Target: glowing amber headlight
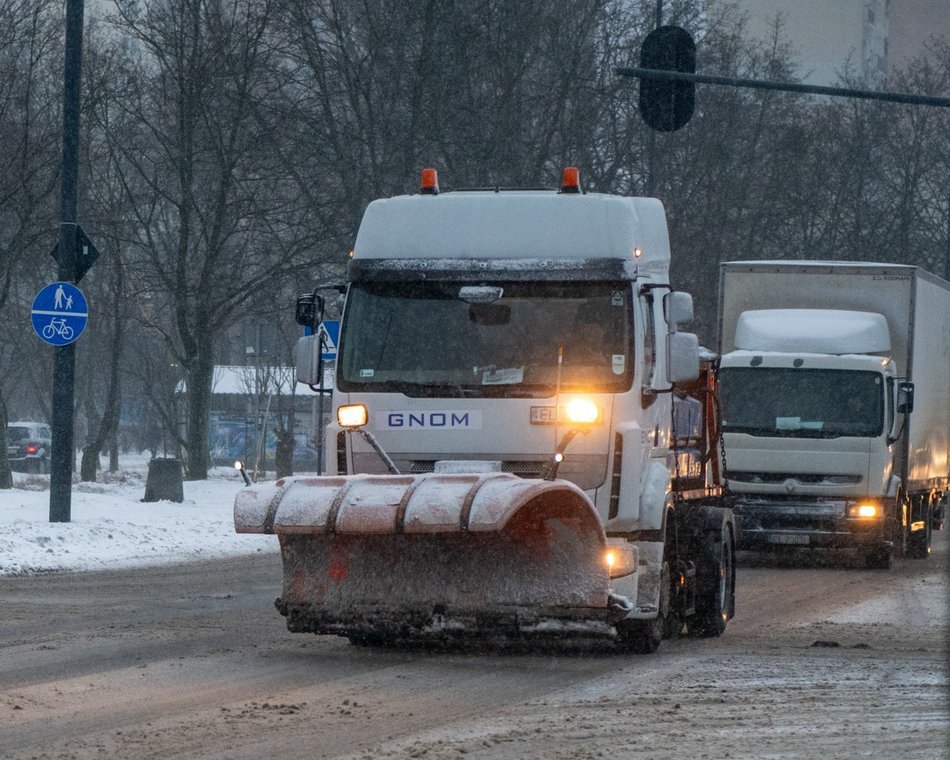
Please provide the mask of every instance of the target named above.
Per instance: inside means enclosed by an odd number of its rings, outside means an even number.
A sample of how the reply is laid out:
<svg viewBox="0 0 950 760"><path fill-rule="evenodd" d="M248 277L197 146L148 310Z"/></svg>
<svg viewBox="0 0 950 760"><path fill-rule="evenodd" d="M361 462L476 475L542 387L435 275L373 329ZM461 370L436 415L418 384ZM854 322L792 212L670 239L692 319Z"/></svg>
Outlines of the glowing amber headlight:
<svg viewBox="0 0 950 760"><path fill-rule="evenodd" d="M573 424L583 425L596 423L599 419L600 415L599 409L595 403L589 399L585 398L575 398L568 402L565 408L565 414L567 421Z"/></svg>
<svg viewBox="0 0 950 760"><path fill-rule="evenodd" d="M624 542L610 545L605 549L602 558L603 562L607 569L610 578L620 578L631 574L636 571L638 563L638 555L636 547L632 544Z"/></svg>
<svg viewBox="0 0 950 760"><path fill-rule="evenodd" d="M337 411L337 419L340 426L344 428L357 428L365 426L367 422L368 414L366 406L362 404L340 406Z"/></svg>
<svg viewBox="0 0 950 760"><path fill-rule="evenodd" d="M880 508L877 504L868 502L856 504L849 507L848 513L850 517L868 519L876 518L881 516Z"/></svg>

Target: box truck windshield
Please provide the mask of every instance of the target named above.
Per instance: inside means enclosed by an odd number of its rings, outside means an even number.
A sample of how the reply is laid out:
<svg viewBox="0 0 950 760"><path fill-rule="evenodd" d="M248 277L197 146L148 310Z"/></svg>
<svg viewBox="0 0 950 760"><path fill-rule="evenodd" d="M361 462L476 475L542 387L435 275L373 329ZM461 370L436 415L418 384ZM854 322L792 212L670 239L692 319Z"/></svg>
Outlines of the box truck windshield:
<svg viewBox="0 0 950 760"><path fill-rule="evenodd" d="M410 395L453 396L551 395L557 388L618 393L629 388L632 380L631 296L629 283L499 282L495 283L431 282L356 283L351 286L341 340L341 364L338 380L341 391L395 391Z"/></svg>
<svg viewBox="0 0 950 760"><path fill-rule="evenodd" d="M757 436L796 437L877 437L884 431L885 409L884 377L876 372L758 366L754 367L724 367L721 371L721 401L723 413L722 427L725 433L744 433Z"/></svg>

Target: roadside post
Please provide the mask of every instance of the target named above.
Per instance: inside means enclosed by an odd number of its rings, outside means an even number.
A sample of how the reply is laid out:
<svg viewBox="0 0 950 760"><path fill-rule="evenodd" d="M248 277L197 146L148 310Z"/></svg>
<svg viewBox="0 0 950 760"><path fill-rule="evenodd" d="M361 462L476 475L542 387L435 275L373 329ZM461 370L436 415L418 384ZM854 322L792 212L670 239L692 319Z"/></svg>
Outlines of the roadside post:
<svg viewBox="0 0 950 760"><path fill-rule="evenodd" d="M82 53L83 0L66 0L63 113L63 148L61 173L60 222L59 242L52 254L58 265L58 278L66 293L69 283L77 284L99 254L76 222ZM56 318L66 320L49 329L64 341L54 345L52 401L49 522L69 522L71 517L71 493L74 452L73 439L73 412L75 369L75 338L67 342L62 333L77 329L68 317ZM78 305L78 296L73 293L73 306Z"/></svg>
<svg viewBox="0 0 950 760"><path fill-rule="evenodd" d="M320 382L317 403L316 436L318 467L318 475L324 474L325 468L325 451L324 439L325 435L324 414L324 400L326 393L325 382L326 370L321 365ZM339 338L339 320L324 320L319 327L321 343L320 347L321 355L321 363L328 361L335 361L337 356L337 346Z"/></svg>

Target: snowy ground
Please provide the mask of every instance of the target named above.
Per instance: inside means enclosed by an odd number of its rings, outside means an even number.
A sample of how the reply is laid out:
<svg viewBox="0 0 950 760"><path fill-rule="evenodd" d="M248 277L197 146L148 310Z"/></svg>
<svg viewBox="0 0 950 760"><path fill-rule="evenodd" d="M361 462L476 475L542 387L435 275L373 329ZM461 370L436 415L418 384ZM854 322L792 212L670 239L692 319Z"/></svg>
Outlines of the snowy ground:
<svg viewBox="0 0 950 760"><path fill-rule="evenodd" d="M49 477L14 473L15 488L0 491L0 576L59 571L92 570L158 564L229 555L279 551L274 536L235 534L232 513L235 495L244 485L239 473L232 468L213 468L207 481L184 481L184 502L143 502L148 466L148 456L122 457L119 473L100 472L97 483L74 483L71 497L70 522L49 522L50 502Z"/></svg>
<svg viewBox="0 0 950 760"><path fill-rule="evenodd" d="M950 686L947 676L950 587L948 531L934 535L934 555L927 561L898 558L890 571L867 570L862 563L800 566L793 562L740 556L736 617L721 638L668 640L655 656L633 657L600 652L427 650L350 647L333 637L289 634L271 604L282 579L274 536L234 534L231 505L244 483L233 469L218 468L206 482L184 482L185 502L143 503L147 459L116 476L72 488L72 522L49 524L48 478L17 475L17 489L0 491L0 577L2 592L0 687L0 758L221 758L298 757L448 760L646 758L654 760L729 758L736 760L863 760L867 758L934 760L950 757ZM224 563L153 568L161 564L251 552L261 556ZM43 575L50 570L119 569L120 573ZM149 572L123 572L134 565L150 566Z"/></svg>

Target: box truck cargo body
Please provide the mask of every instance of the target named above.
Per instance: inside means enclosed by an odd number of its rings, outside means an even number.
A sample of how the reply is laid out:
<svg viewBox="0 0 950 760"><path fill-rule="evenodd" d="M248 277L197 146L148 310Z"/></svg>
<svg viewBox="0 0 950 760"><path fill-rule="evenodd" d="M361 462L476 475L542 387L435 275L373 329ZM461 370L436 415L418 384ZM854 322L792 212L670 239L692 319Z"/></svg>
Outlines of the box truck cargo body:
<svg viewBox="0 0 950 760"><path fill-rule="evenodd" d="M770 262L727 262L720 265L719 332L725 457L730 486L736 494L742 546L753 548L790 546L858 548L870 566L888 566L893 550L922 558L929 554L932 530L941 528L950 477L950 283L910 265L839 262L774 261Z"/></svg>

